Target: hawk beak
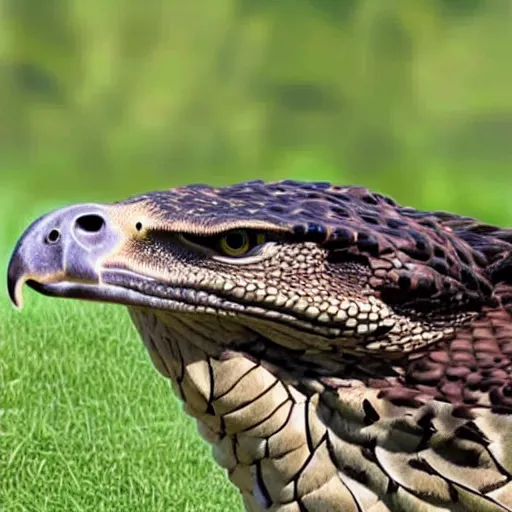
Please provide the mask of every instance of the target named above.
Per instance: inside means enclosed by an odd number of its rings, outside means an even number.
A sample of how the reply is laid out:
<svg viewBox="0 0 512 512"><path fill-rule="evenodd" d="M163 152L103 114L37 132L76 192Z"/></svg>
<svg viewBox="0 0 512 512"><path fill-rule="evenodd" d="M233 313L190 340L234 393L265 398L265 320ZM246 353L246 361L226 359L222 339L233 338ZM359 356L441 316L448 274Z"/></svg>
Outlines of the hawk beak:
<svg viewBox="0 0 512 512"><path fill-rule="evenodd" d="M43 216L28 227L16 245L8 267L7 281L9 297L16 307L22 308L22 290L25 283L44 294L58 296L71 296L70 290L76 289L76 285L99 285L101 280L101 263L105 256L111 253L121 242L123 235L119 228L107 218L107 205L83 204L60 209Z"/></svg>

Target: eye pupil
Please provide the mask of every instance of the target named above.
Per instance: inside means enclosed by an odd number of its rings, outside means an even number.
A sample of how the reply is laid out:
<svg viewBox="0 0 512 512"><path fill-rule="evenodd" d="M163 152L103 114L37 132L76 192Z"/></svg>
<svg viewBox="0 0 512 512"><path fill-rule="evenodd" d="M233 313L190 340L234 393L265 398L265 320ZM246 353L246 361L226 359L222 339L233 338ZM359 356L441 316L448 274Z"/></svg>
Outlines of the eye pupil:
<svg viewBox="0 0 512 512"><path fill-rule="evenodd" d="M226 236L226 243L228 247L234 250L239 250L243 247L246 242L246 237L244 233L242 232L233 232L235 233L231 233Z"/></svg>
<svg viewBox="0 0 512 512"><path fill-rule="evenodd" d="M249 235L245 230L234 230L223 235L219 242L219 248L221 252L228 256L241 256L250 250L251 246Z"/></svg>

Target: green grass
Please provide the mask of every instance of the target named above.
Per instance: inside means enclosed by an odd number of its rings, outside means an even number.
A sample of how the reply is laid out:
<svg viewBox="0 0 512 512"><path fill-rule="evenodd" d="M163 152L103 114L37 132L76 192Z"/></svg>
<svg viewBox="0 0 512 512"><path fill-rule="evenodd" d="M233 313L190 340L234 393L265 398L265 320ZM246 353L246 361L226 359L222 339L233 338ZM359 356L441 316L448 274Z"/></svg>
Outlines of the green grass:
<svg viewBox="0 0 512 512"><path fill-rule="evenodd" d="M25 293L26 305L21 313L12 308L5 297L0 297L0 508L4 511L196 511L241 510L241 503L236 491L213 461L208 447L197 435L194 422L183 413L167 382L153 369L142 343L131 326L124 308L45 298L29 292Z"/></svg>

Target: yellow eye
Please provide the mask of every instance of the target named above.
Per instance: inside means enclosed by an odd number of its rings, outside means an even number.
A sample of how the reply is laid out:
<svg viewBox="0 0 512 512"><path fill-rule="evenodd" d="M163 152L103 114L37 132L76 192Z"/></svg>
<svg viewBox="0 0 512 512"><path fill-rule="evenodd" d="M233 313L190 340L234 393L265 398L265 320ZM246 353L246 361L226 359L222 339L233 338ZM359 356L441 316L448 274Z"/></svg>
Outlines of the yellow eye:
<svg viewBox="0 0 512 512"><path fill-rule="evenodd" d="M265 233L259 232L261 233L257 233L256 238L256 245L261 245L265 243L266 241L266 237Z"/></svg>
<svg viewBox="0 0 512 512"><path fill-rule="evenodd" d="M246 253L251 247L249 236L247 232L243 230L235 230L229 232L222 236L219 242L219 250L228 256L240 256Z"/></svg>

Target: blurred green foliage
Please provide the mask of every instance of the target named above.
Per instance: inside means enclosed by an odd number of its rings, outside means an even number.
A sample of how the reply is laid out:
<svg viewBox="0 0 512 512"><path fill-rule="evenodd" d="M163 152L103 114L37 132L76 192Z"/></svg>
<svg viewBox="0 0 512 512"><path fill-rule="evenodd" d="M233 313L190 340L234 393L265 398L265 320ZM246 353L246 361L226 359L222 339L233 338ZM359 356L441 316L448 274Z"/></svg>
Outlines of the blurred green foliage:
<svg viewBox="0 0 512 512"><path fill-rule="evenodd" d="M420 207L452 209L498 222L510 221L512 214L509 197L512 181L512 69L510 61L512 11L509 0L225 0L190 2L163 0L132 2L128 0L0 0L0 186L25 201L119 198L146 190L200 181L220 184L252 178L277 179L287 177L363 184L393 195L400 201Z"/></svg>
<svg viewBox="0 0 512 512"><path fill-rule="evenodd" d="M15 240L29 221L52 208L76 201L113 200L144 191L195 182L222 184L256 178L320 180L367 185L418 208L451 210L503 225L512 225L512 68L510 61L512 10L510 0L224 0L185 2L178 0L0 0L0 269L2 273ZM44 302L52 319L43 321L43 316L14 321L6 296L1 298L0 379L8 393L10 412L3 423L9 466L1 489L13 508L31 503L33 510L69 509L74 499L97 510L127 509L125 488L134 489L133 509L165 510L169 503L193 504L194 487L187 494L180 486L205 482L192 471L208 472L210 466L195 460L207 451L202 444L176 452L181 459L169 459L165 449L183 426L168 428L176 409L161 408L168 390L153 391L154 372L142 352L133 365L113 352L128 345L117 342L118 325L107 313L92 327L109 331L111 358L105 357L105 337L89 336L89 324L61 304L54 311ZM137 385L113 396L107 392L115 377L124 383L133 370L134 377L148 380L147 388ZM136 401L133 420L122 430L116 405ZM82 362L81 381L71 383L67 392L68 360ZM76 421L77 412L97 422L98 428L88 445L89 426ZM72 479L61 476L72 470L85 479L79 495ZM218 502L235 499L233 488L214 495ZM109 401L97 401L107 412L97 412L96 402L86 403L95 393ZM142 424L150 433L142 444L135 430ZM56 422L46 401L50 400L61 413ZM74 342L70 351L63 328L73 332ZM78 429L76 439L67 435L69 424ZM55 314L66 318L57 333ZM154 401L139 407L138 399L150 396ZM116 473L103 474L105 464L116 468ZM173 477L176 466L183 472L182 480ZM147 362L147 374L143 374L138 361ZM184 439L193 439L192 430L184 431ZM89 357L93 347L102 357ZM56 502L41 502L40 495Z"/></svg>

